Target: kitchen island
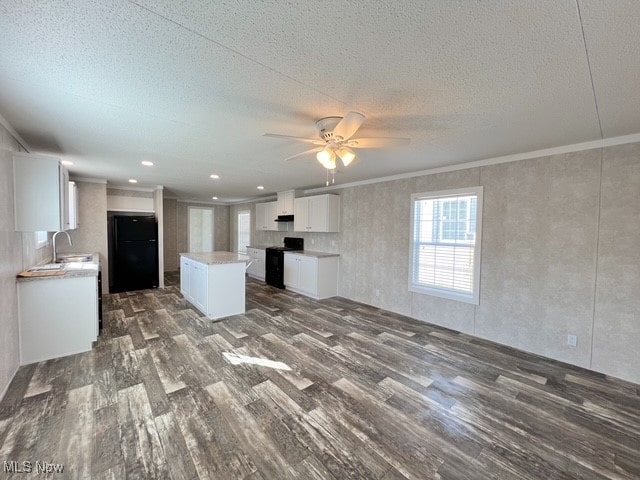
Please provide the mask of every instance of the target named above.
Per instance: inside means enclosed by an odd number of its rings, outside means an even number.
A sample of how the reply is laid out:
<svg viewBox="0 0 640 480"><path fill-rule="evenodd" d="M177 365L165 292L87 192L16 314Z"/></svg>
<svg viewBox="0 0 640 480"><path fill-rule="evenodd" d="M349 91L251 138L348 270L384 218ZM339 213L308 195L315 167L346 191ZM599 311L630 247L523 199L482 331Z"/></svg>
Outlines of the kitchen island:
<svg viewBox="0 0 640 480"><path fill-rule="evenodd" d="M216 319L245 312L245 272L247 265L251 260L249 256L230 252L213 252L209 253L180 253L180 290L184 297L199 310L210 319Z"/></svg>

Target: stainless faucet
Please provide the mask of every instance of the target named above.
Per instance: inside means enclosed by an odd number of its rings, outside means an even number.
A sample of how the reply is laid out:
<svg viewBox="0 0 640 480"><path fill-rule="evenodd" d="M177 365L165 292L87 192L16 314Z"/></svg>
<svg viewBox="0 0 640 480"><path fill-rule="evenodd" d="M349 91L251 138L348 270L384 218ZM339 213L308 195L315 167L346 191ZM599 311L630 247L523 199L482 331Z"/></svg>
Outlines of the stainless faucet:
<svg viewBox="0 0 640 480"><path fill-rule="evenodd" d="M67 237L70 246L72 245L72 241L70 236L68 232L66 231L58 231L56 232L55 232L52 238L53 248L53 263L57 263L56 238L59 233L64 233Z"/></svg>

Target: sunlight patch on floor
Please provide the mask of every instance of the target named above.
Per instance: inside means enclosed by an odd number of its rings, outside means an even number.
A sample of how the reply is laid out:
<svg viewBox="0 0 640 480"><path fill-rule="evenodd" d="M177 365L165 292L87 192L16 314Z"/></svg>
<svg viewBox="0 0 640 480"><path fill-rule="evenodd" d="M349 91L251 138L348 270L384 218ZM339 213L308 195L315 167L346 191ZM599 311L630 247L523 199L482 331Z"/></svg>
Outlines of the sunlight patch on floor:
<svg viewBox="0 0 640 480"><path fill-rule="evenodd" d="M285 363L257 357L252 357L231 352L223 352L223 356L227 361L233 365L245 364L249 364L262 366L275 369L289 371L293 370Z"/></svg>

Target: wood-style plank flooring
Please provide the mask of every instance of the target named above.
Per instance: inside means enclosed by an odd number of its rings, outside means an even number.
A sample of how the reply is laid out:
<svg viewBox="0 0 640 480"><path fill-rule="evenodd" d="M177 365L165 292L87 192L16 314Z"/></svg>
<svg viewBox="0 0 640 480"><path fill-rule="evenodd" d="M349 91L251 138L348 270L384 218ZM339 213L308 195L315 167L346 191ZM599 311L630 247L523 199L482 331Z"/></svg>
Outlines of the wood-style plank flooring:
<svg viewBox="0 0 640 480"><path fill-rule="evenodd" d="M387 479L640 479L640 387L339 298L319 302L253 281L248 282L247 313L214 323L201 316L179 295L174 274L167 289L105 296L105 331L91 352L21 367L0 406L0 461L42 461L64 464L64 474L46 478L143 479ZM3 472L7 478L25 478Z"/></svg>

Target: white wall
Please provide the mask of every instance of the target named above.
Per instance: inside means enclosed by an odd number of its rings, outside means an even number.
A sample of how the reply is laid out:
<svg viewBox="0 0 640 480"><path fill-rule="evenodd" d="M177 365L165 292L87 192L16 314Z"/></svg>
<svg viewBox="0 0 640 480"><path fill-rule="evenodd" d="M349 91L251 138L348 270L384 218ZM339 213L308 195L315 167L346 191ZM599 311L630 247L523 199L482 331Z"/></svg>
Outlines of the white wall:
<svg viewBox="0 0 640 480"><path fill-rule="evenodd" d="M346 297L534 353L640 383L640 294L640 148L640 144L630 144L437 174L346 189L342 193L342 232L340 236L340 294ZM408 291L410 199L412 193L464 187L471 185L484 185L484 205L480 303L476 306ZM574 349L566 345L566 334L578 335L578 345Z"/></svg>
<svg viewBox="0 0 640 480"><path fill-rule="evenodd" d="M0 399L3 396L19 365L17 300L16 291L16 275L22 271L51 258L51 248L49 244L42 248L36 248L35 237L33 233L29 232L22 233L14 231L13 167L13 152L25 151L7 129L0 125L0 333Z"/></svg>

